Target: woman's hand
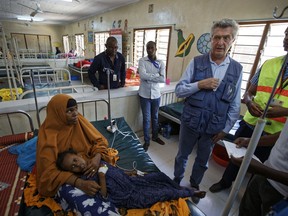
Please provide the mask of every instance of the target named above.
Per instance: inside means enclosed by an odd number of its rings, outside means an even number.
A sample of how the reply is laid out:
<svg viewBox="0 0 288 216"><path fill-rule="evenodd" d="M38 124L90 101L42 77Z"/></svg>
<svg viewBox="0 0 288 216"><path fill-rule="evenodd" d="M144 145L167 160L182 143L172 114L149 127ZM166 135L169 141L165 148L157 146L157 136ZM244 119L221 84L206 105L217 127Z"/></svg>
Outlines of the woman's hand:
<svg viewBox="0 0 288 216"><path fill-rule="evenodd" d="M76 187L84 192L90 196L95 196L95 195L100 189L101 188L99 184L95 183L97 182L93 180L86 180L78 178L76 182L75 183L75 187Z"/></svg>
<svg viewBox="0 0 288 216"><path fill-rule="evenodd" d="M98 153L90 160L89 160L86 168L84 172L84 175L87 175L88 178L93 176L97 173L100 166L101 155L102 154Z"/></svg>
<svg viewBox="0 0 288 216"><path fill-rule="evenodd" d="M251 138L238 137L240 138L238 138L233 142L235 143L237 148L246 147L249 145L250 139Z"/></svg>

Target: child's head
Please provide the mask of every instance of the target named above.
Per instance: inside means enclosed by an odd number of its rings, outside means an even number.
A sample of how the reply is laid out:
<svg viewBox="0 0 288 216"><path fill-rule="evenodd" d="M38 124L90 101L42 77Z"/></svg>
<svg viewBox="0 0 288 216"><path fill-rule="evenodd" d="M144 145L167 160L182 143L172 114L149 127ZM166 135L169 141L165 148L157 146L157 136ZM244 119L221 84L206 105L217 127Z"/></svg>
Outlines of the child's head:
<svg viewBox="0 0 288 216"><path fill-rule="evenodd" d="M87 165L87 162L72 149L70 149L68 150L58 154L58 157L56 161L56 164L58 168L65 171L69 171L75 173L82 173L85 169Z"/></svg>

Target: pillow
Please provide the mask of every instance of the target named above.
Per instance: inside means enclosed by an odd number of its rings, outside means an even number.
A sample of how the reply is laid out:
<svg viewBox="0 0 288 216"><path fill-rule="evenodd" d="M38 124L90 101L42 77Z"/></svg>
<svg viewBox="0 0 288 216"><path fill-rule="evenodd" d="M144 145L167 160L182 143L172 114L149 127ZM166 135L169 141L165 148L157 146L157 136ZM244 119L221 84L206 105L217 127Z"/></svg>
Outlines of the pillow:
<svg viewBox="0 0 288 216"><path fill-rule="evenodd" d="M34 134L33 132L26 132L24 133L16 134L12 135L8 135L0 137L0 148L3 148L4 146L16 143L22 143L32 138Z"/></svg>
<svg viewBox="0 0 288 216"><path fill-rule="evenodd" d="M88 65L91 65L91 62L86 60L81 60L83 61L78 61L75 66L79 68L80 68L85 65L87 65L88 68Z"/></svg>

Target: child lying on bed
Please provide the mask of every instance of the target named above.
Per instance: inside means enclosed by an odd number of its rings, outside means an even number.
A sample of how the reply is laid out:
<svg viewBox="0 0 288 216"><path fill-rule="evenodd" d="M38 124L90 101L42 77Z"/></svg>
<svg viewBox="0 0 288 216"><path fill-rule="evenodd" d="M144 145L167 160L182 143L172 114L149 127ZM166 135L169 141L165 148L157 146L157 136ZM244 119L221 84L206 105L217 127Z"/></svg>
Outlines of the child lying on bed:
<svg viewBox="0 0 288 216"><path fill-rule="evenodd" d="M126 173L122 170L116 167L110 165L103 161L101 166L98 171L98 174L93 177L100 185L99 186L100 192L103 198L108 199L118 208L148 208L160 201L177 200L175 199L195 196L201 198L205 197L206 192L202 191L195 191L194 189L182 187L178 185L162 172L156 172L147 174L142 176L135 175L135 172ZM56 163L59 168L65 171L69 171L79 175L85 170L87 163L83 158L72 149L59 153ZM80 178L86 178L88 177L82 176Z"/></svg>

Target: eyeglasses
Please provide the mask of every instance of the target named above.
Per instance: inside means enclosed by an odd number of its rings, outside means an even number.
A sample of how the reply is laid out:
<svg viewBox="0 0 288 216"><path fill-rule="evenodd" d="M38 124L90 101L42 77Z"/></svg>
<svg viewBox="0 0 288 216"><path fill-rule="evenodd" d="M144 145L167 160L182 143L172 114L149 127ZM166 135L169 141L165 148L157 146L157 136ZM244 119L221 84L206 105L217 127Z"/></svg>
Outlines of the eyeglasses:
<svg viewBox="0 0 288 216"><path fill-rule="evenodd" d="M224 42L230 42L232 39L231 35L226 35L222 36L218 35L216 35L212 37L212 41L213 39L215 42L219 42L223 37Z"/></svg>

